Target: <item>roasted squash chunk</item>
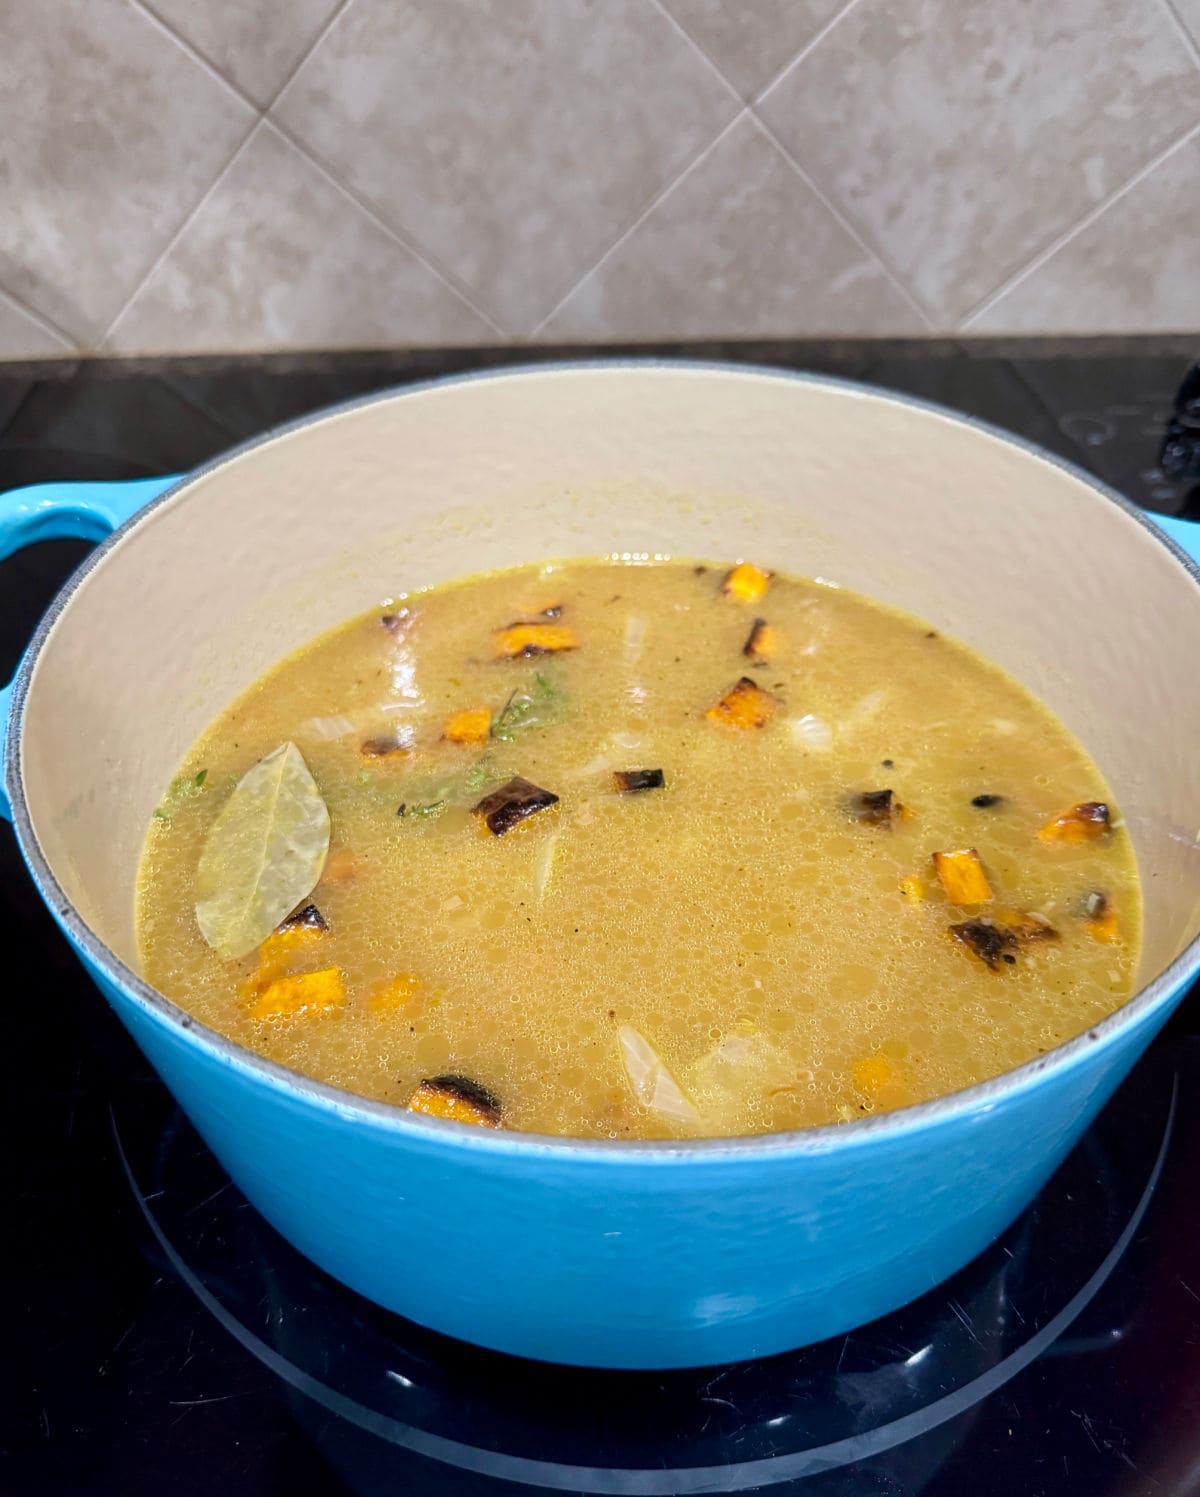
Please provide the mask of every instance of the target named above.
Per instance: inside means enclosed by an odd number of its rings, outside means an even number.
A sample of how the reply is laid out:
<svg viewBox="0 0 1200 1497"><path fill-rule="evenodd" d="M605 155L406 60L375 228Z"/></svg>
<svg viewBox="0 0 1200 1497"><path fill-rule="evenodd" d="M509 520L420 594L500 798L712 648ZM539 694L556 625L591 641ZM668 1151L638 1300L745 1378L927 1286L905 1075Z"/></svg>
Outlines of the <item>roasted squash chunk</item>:
<svg viewBox="0 0 1200 1497"><path fill-rule="evenodd" d="M1033 912L1007 912L995 920L984 918L953 925L949 928L951 936L970 950L995 972L1004 964L1011 965L1016 962L1017 954L1032 944L1058 939L1058 933L1045 918Z"/></svg>
<svg viewBox="0 0 1200 1497"><path fill-rule="evenodd" d="M664 787L665 783L663 771L659 769L615 771L613 776L616 792L625 794L640 792Z"/></svg>
<svg viewBox="0 0 1200 1497"><path fill-rule="evenodd" d="M1013 965L1017 961L1018 941L1013 932L987 919L977 919L951 925L948 930L952 938L963 945L993 971L1000 971L1003 964Z"/></svg>
<svg viewBox="0 0 1200 1497"><path fill-rule="evenodd" d="M493 633L493 656L498 659L524 658L573 650L578 647L578 639L573 629L568 625L550 622L517 621Z"/></svg>
<svg viewBox="0 0 1200 1497"><path fill-rule="evenodd" d="M757 618L743 647L742 654L758 663L768 662L778 658L783 652L783 636L778 628L769 624L765 619Z"/></svg>
<svg viewBox="0 0 1200 1497"><path fill-rule="evenodd" d="M370 1012L380 1015L391 1014L407 1007L415 998L419 992L421 984L419 978L409 972L397 975L379 987L371 994L367 1005Z"/></svg>
<svg viewBox="0 0 1200 1497"><path fill-rule="evenodd" d="M496 836L504 835L522 820L557 803L560 797L519 776L515 776L505 784L481 799L472 809L474 814L482 817L489 830Z"/></svg>
<svg viewBox="0 0 1200 1497"><path fill-rule="evenodd" d="M1090 801L1077 804L1053 819L1040 829L1038 836L1040 840L1051 843L1066 844L1078 844L1098 840L1111 829L1111 815L1109 806L1105 802Z"/></svg>
<svg viewBox="0 0 1200 1497"><path fill-rule="evenodd" d="M706 711L705 715L710 721L743 730L763 728L776 711L775 697L762 689L752 679L742 676L721 699Z"/></svg>
<svg viewBox="0 0 1200 1497"><path fill-rule="evenodd" d="M248 1009L252 1018L264 1021L272 1021L313 1016L340 1007L344 1000L344 985L340 968L332 967L318 971L277 978L267 983Z"/></svg>
<svg viewBox="0 0 1200 1497"><path fill-rule="evenodd" d="M740 602L747 603L756 602L764 596L770 584L772 574L748 562L743 561L734 566L726 575L721 586L721 591L725 596Z"/></svg>
<svg viewBox="0 0 1200 1497"><path fill-rule="evenodd" d="M407 756L411 750L411 745L397 735L371 737L361 744L360 751L365 758L398 758Z"/></svg>
<svg viewBox="0 0 1200 1497"><path fill-rule="evenodd" d="M499 1102L488 1089L468 1077L450 1074L439 1076L422 1081L407 1103L407 1110L427 1115L485 1127L498 1128L501 1124L501 1110Z"/></svg>
<svg viewBox="0 0 1200 1497"><path fill-rule="evenodd" d="M460 710L453 713L447 718L443 728L443 739L450 743L477 745L486 743L489 737L492 723L492 714L490 709L485 707Z"/></svg>
<svg viewBox="0 0 1200 1497"><path fill-rule="evenodd" d="M993 894L981 861L975 848L948 852L934 852L933 857L935 868L948 900L954 905L976 905L991 901Z"/></svg>
<svg viewBox="0 0 1200 1497"><path fill-rule="evenodd" d="M1104 891L1099 890L1089 893L1084 902L1084 909L1087 920L1088 931L1094 940L1110 944L1117 939L1119 931L1119 922L1116 907L1110 896Z"/></svg>
<svg viewBox="0 0 1200 1497"><path fill-rule="evenodd" d="M294 954L321 939L328 931L328 924L316 906L310 903L288 917L269 935L259 948L259 976L275 976Z"/></svg>
<svg viewBox="0 0 1200 1497"><path fill-rule="evenodd" d="M857 820L868 825L888 826L897 821L911 820L912 812L899 801L891 789L885 789L857 792L851 798L849 805L850 814Z"/></svg>
<svg viewBox="0 0 1200 1497"><path fill-rule="evenodd" d="M917 875L913 874L902 878L899 882L899 888L905 900L910 903L921 902L925 896L925 888L924 881Z"/></svg>

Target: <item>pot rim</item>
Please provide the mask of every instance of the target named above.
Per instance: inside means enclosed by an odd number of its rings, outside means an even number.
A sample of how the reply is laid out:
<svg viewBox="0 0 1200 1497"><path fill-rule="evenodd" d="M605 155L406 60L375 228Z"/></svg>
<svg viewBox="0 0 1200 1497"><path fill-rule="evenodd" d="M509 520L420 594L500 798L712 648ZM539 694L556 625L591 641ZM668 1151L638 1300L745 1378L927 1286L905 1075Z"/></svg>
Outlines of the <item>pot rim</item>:
<svg viewBox="0 0 1200 1497"><path fill-rule="evenodd" d="M921 398L862 381L762 364L680 358L618 357L515 364L429 378L330 405L276 426L226 450L183 476L98 544L62 587L41 619L14 675L6 746L7 784L17 842L39 892L74 947L115 987L157 1021L179 1031L221 1063L344 1118L409 1137L414 1144L460 1146L490 1153L617 1165L716 1162L822 1154L899 1136L992 1110L1008 1096L1062 1072L1170 999L1200 968L1200 934L1155 978L1111 1014L1048 1052L983 1082L903 1108L854 1120L774 1133L678 1140L608 1140L486 1129L409 1112L397 1105L364 1098L271 1061L204 1024L146 982L90 929L60 886L36 837L24 791L18 748L30 679L54 626L84 580L123 538L160 506L176 500L191 485L248 452L328 418L409 395L484 381L621 372L718 375L791 382L882 400L974 429L1065 472L1133 519L1180 562L1195 585L1200 586L1200 566L1128 499L1081 467L991 423Z"/></svg>

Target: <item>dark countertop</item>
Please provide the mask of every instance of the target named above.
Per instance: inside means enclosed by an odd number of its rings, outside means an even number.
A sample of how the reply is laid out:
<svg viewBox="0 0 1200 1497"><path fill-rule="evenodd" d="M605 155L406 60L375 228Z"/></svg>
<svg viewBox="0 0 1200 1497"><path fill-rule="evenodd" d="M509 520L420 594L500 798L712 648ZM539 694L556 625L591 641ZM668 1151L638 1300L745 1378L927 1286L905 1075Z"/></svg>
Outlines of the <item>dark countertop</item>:
<svg viewBox="0 0 1200 1497"><path fill-rule="evenodd" d="M446 1494L526 1491L432 1464L388 1465L396 1451L347 1454L337 1422L305 1405L195 1298L161 1239L152 1238L124 1175L112 1124L144 1147L146 1170L165 1170L157 1145L181 1126L162 1090L71 956L24 872L10 831L0 826L0 950L5 951L8 1027L0 1058L0 1182L7 1207L0 1237L4 1353L0 1405L0 1491L9 1497L122 1497L127 1494L329 1497L360 1491ZM1193 1184L1200 1154L1200 1020L1193 994L1121 1095L1129 1133L1164 1100L1164 1074L1181 1076L1180 1106L1161 1181L1120 1265L1071 1335L945 1430L953 1432L923 1466L917 1439L897 1459L771 1490L888 1497L1008 1497L1193 1493L1200 1464L1200 1209ZM0 366L0 490L31 482L151 476L187 468L245 438L321 406L410 381L475 368L594 355L596 350L539 348ZM1010 429L1086 467L1145 507L1200 517L1200 479L1169 481L1157 460L1177 386L1200 349L1200 336L1190 339L988 342L749 344L605 350L605 355L687 356L780 365L867 380L940 402ZM34 547L0 565L0 681L7 679L40 611L87 546L62 541ZM202 1259L209 1206L203 1193L179 1217L200 1224L190 1248ZM765 1400L787 1369L766 1363L755 1395ZM453 1419L460 1400L454 1383L442 1403ZM211 1282L224 1294L218 1251Z"/></svg>

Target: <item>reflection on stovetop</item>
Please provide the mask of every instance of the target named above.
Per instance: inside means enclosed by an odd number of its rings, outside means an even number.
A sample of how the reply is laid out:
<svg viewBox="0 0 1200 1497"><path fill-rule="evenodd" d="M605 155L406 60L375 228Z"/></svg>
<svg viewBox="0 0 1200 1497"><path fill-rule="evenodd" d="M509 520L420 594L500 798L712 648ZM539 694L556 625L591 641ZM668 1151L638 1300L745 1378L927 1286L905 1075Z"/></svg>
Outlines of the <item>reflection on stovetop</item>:
<svg viewBox="0 0 1200 1497"><path fill-rule="evenodd" d="M24 872L11 835L0 827L0 951L5 953L6 1034L0 1050L0 1179L4 1349L0 1413L0 1491L7 1497L343 1497L395 1493L452 1497L524 1492L806 1492L818 1497L1122 1497L1200 1492L1200 1000L1192 995L1035 1207L950 1284L877 1324L797 1354L710 1372L626 1375L546 1369L454 1344L375 1309L304 1262L239 1199L79 969ZM1008 427L1085 466L1152 509L1200 514L1200 423L1193 389L1173 398L1196 348L1184 340L1111 340L1101 344L768 344L649 350L813 368L889 384ZM260 429L325 403L454 369L562 355L563 350L451 351L0 370L0 484L135 476L183 469ZM57 542L0 563L0 681L6 679L43 606L86 547Z"/></svg>

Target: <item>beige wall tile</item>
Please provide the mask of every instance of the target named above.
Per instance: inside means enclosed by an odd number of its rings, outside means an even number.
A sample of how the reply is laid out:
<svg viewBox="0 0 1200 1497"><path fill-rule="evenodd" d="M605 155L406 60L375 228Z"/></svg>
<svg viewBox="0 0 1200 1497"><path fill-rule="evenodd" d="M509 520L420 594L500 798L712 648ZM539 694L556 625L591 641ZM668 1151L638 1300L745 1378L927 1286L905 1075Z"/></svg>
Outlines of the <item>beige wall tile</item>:
<svg viewBox="0 0 1200 1497"><path fill-rule="evenodd" d="M18 304L0 292L0 359L29 359L58 356L75 352L71 344L43 325Z"/></svg>
<svg viewBox="0 0 1200 1497"><path fill-rule="evenodd" d="M1169 0L1178 16L1196 44L1200 47L1200 0Z"/></svg>
<svg viewBox="0 0 1200 1497"><path fill-rule="evenodd" d="M261 106L269 103L336 9L340 0L142 0L145 5L205 56L224 77L235 84Z"/></svg>
<svg viewBox="0 0 1200 1497"><path fill-rule="evenodd" d="M722 71L725 77L747 99L754 97L845 4L848 0L755 0L751 3L732 3L728 0L661 0L667 10Z"/></svg>
<svg viewBox="0 0 1200 1497"><path fill-rule="evenodd" d="M451 290L340 190L312 162L268 125L263 124L179 239L139 291L114 328L107 347L118 353L168 353L186 351L236 351L296 347L375 347L402 344L489 342L494 331Z"/></svg>
<svg viewBox="0 0 1200 1497"><path fill-rule="evenodd" d="M1160 163L1038 267L1015 284L970 324L970 331L993 333L1041 332L1098 333L1200 331L1200 254L1196 242L1200 229L1200 137L1194 137Z"/></svg>
<svg viewBox="0 0 1200 1497"><path fill-rule="evenodd" d="M147 17L122 0L4 0L0 49L0 283L82 341L98 337L128 299L162 249L230 157L254 120L252 110Z"/></svg>
<svg viewBox="0 0 1200 1497"><path fill-rule="evenodd" d="M553 340L686 338L712 336L786 336L796 333L901 333L925 330L923 322L875 262L863 252L754 121L745 115L568 298L538 335Z"/></svg>
<svg viewBox="0 0 1200 1497"><path fill-rule="evenodd" d="M1164 8L1147 0L1071 0L1070 5L1021 3L1017 0L861 0L765 97L759 107L797 158L859 227L939 321L950 325L1183 133L1200 115L1200 75Z"/></svg>
<svg viewBox="0 0 1200 1497"><path fill-rule="evenodd" d="M478 297L484 309L512 332L531 330L645 206L732 117L738 104L731 91L657 7L641 0L438 0L353 0L275 105L277 117L396 228L424 249Z"/></svg>

